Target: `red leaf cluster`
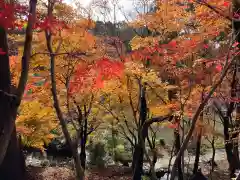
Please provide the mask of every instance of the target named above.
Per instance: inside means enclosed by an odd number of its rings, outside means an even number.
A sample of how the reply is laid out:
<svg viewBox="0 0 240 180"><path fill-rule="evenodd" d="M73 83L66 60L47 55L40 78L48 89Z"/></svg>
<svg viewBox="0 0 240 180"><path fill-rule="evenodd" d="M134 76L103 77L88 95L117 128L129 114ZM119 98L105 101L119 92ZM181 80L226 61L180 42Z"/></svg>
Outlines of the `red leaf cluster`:
<svg viewBox="0 0 240 180"><path fill-rule="evenodd" d="M12 4L6 3L3 1L1 1L0 4L0 10L1 8L0 15L0 26L6 29L10 28L19 27L19 23L16 22L16 16L19 15L26 15L27 13L27 7L16 3Z"/></svg>
<svg viewBox="0 0 240 180"><path fill-rule="evenodd" d="M90 91L98 89L103 87L103 85L104 81L112 79L121 77L123 72L124 66L122 62L119 62L111 60L107 58L103 58L99 60L94 64L92 65L83 64L79 64L77 68L76 69L74 76L71 82L70 81L70 86L69 93L72 94L79 92Z"/></svg>
<svg viewBox="0 0 240 180"><path fill-rule="evenodd" d="M52 16L49 16L45 17L45 18L41 20L42 19L38 18L34 28L42 30L46 31L45 30L49 31L53 34L55 34L60 30L65 29L69 28L68 27L64 21L61 21L59 20L55 17Z"/></svg>

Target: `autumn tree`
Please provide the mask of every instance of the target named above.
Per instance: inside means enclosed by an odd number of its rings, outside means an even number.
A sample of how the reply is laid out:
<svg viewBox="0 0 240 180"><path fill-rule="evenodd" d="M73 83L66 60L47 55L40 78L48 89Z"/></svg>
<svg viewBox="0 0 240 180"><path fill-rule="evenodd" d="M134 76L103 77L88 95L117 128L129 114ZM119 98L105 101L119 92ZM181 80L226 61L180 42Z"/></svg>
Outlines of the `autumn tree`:
<svg viewBox="0 0 240 180"><path fill-rule="evenodd" d="M36 14L36 7L37 1L31 0L29 3L29 11L27 10L28 8L14 2L6 3L3 1L0 2L1 12L0 24L1 28L0 36L1 42L1 57L1 80L0 87L1 93L0 108L1 120L0 127L2 132L0 138L1 143L0 154L0 173L2 178L7 179L24 179L25 174L24 163L24 159L21 153L18 142L16 134L16 129L15 122L17 114L17 110L21 102L21 101L27 81L29 64L31 53L31 45L32 41L33 27L35 22ZM9 61L9 52L7 40L7 30L14 28L19 24L16 21L17 17L17 13L23 14L28 16L26 34L25 32L24 50L22 56L22 65L21 74L18 85L15 91L12 91L11 84L10 70Z"/></svg>
<svg viewBox="0 0 240 180"><path fill-rule="evenodd" d="M177 103L179 109L174 112L175 114L174 122L177 123L177 133L176 135L180 133L183 115L190 113L188 109L183 108L186 100L193 89L203 85L201 80L206 81L208 80L202 78L201 73L205 72L193 66L198 58L211 59L208 63L202 63L212 68L220 69L222 76L215 74L213 86L211 83L209 89L213 88L215 90L222 80L230 66L229 62L226 69L220 67L222 62L224 65L224 60L228 58L227 53L219 55L218 57L221 61L216 61L212 58L206 57L206 49L208 49L213 39L218 36L221 31L225 32L228 28L229 22L226 18L219 16L219 14L215 14L211 16L211 20L206 20L206 12L201 5L191 2L158 1L156 12L140 15L138 20L132 24L136 27L141 27L146 26L152 33L146 37L135 37L132 41L132 45L133 49L139 49L133 54L141 60L152 65L157 65L161 64L161 69L159 68L161 78L166 80L176 86L176 90L169 90L169 99L173 103ZM199 100L200 107L192 107L193 112L197 112L193 118L192 124L189 132L186 137L181 146L182 142L178 143L178 149L180 151L174 164L173 172L177 166L180 171L182 153L191 137L199 115L213 92L213 90L210 90L211 93L204 97L202 104ZM191 46L191 52L185 48ZM200 92L198 96L201 100ZM217 19L219 23L215 23ZM223 5L219 3L218 5ZM180 173L179 176L181 178Z"/></svg>
<svg viewBox="0 0 240 180"><path fill-rule="evenodd" d="M96 116L92 111L92 105L93 100L92 96L93 92L90 90L101 87L102 82L102 78L110 78L109 72L113 72L112 68L117 71L121 71L121 66L105 58L101 58L101 54L97 56L92 56L94 53L95 41L93 36L87 31L92 25L92 19L75 19L67 23L68 26L65 26L66 22L63 18L59 18L54 13L55 7L59 3L48 1L47 9L47 15L46 19L40 19L39 24L43 23L46 25L43 33L40 34L39 38L45 37L47 47L42 46L45 51L35 54L44 56L40 61L49 61L50 75L51 94L53 98L53 103L62 131L71 150L75 164L76 175L77 179L84 179L84 175L85 161L86 157L84 148L86 144L87 135L93 131L97 126L97 124L87 125L90 121L91 116L94 116L93 121ZM75 140L71 135L68 126L67 119L76 131ZM82 151L79 157L78 150L79 141L82 148ZM76 109L77 118L72 115L73 109ZM55 28L50 28L50 24L56 25ZM99 61L93 62L94 58L99 59ZM88 55L93 59L87 59ZM86 93L89 89L90 91Z"/></svg>

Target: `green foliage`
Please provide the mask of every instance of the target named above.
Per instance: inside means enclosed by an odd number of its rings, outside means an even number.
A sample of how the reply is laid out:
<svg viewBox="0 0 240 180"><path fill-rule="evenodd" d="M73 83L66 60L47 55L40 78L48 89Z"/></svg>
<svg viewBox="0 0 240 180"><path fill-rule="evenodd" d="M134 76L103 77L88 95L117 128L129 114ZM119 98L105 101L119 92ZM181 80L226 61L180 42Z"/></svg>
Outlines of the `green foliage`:
<svg viewBox="0 0 240 180"><path fill-rule="evenodd" d="M150 180L150 177L144 176L142 176L142 180Z"/></svg>
<svg viewBox="0 0 240 180"><path fill-rule="evenodd" d="M111 152L115 151L116 147L120 144L120 140L118 136L118 132L117 131L113 129L113 131L108 133L108 134L105 139L106 141L106 145L107 151Z"/></svg>
<svg viewBox="0 0 240 180"><path fill-rule="evenodd" d="M106 156L106 152L104 143L100 142L92 143L92 141L89 145L90 160L90 164L98 167L101 168L105 166L105 162L104 157Z"/></svg>
<svg viewBox="0 0 240 180"><path fill-rule="evenodd" d="M129 154L129 153L125 151L124 145L121 144L119 145L115 148L114 159L115 162L120 162L121 164L125 164L132 160L131 154Z"/></svg>

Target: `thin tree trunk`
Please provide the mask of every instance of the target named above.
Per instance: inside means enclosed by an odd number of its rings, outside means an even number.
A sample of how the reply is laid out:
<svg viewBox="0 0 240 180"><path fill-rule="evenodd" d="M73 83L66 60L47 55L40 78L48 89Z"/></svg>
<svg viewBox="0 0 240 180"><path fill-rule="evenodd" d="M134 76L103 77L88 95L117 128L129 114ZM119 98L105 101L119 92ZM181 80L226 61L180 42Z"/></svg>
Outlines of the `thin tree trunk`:
<svg viewBox="0 0 240 180"><path fill-rule="evenodd" d="M81 140L81 150L80 155L81 165L84 170L86 167L86 148L87 136L88 136L87 132L88 122L87 117L85 117L84 122L84 129L83 127L82 131L81 135L82 133Z"/></svg>
<svg viewBox="0 0 240 180"><path fill-rule="evenodd" d="M178 131L178 130L176 130L174 131L175 143L175 147L177 153L180 149L181 145L181 143L180 135ZM182 165L181 161L182 163L182 159L180 157L177 163L178 178L179 180L183 180L183 176Z"/></svg>
<svg viewBox="0 0 240 180"><path fill-rule="evenodd" d="M78 153L77 144L73 144L73 142L70 136L70 134L67 128L67 125L64 119L62 111L61 112L59 101L57 95L56 79L55 64L55 56L52 47L52 35L50 31L46 29L45 34L46 38L47 48L50 54L50 66L51 86L51 90L53 98L54 106L58 119L59 119L62 130L67 143L71 149L72 152L75 165L76 177L77 180L84 180L84 169L82 168L80 159ZM51 17L53 17L52 16L54 5L55 4L49 1L48 4L48 16ZM61 45L61 43L60 43L57 48L56 52L58 52Z"/></svg>
<svg viewBox="0 0 240 180"><path fill-rule="evenodd" d="M202 131L202 127L200 127L200 131L197 137L196 151L195 156L195 160L194 165L193 174L197 173L199 165L200 153L201 149L201 145ZM200 117L199 119L202 124L203 122L203 112L201 112ZM204 89L203 87L201 98L201 102L203 102L204 96Z"/></svg>
<svg viewBox="0 0 240 180"><path fill-rule="evenodd" d="M140 118L139 120L140 124L139 128L140 127L138 134L138 143L135 150L137 152L133 153L135 154L136 161L135 162L134 169L133 180L140 180L143 172L143 166L144 154L144 150L142 146L145 145L145 140L147 136L148 132L148 128L144 128L144 126L147 116L147 107L145 89L145 85L141 85L140 83Z"/></svg>
<svg viewBox="0 0 240 180"><path fill-rule="evenodd" d="M193 174L197 173L197 172L199 165L200 154L201 144L201 133L200 133L197 138L196 150L195 154L195 158L194 165Z"/></svg>
<svg viewBox="0 0 240 180"><path fill-rule="evenodd" d="M133 148L133 155L132 162L132 166L131 166L133 171L134 171L137 159L137 155L138 157L137 153L140 151L137 149L137 145L135 144Z"/></svg>
<svg viewBox="0 0 240 180"><path fill-rule="evenodd" d="M215 157L216 150L215 147L215 141L214 136L211 144L212 148L212 159L211 159L212 161L211 164L212 162L211 173L214 171Z"/></svg>
<svg viewBox="0 0 240 180"><path fill-rule="evenodd" d="M228 117L224 117L223 122L224 132L225 148L226 153L229 166L230 176L231 177L233 177L236 169L236 163L234 158L233 149L233 144L230 138L229 129L230 126L229 119Z"/></svg>

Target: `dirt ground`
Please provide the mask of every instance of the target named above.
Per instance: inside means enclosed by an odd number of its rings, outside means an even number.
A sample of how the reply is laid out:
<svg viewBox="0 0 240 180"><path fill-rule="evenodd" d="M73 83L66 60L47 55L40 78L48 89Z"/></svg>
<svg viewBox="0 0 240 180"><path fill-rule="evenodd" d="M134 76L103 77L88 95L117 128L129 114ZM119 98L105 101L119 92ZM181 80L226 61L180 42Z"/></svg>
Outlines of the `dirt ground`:
<svg viewBox="0 0 240 180"><path fill-rule="evenodd" d="M28 180L54 180L58 179L59 180L75 180L74 176L74 172L69 168L65 167L47 167L43 168L35 167L28 167L28 173L29 177ZM86 171L86 180L131 180L131 173L129 168L125 168L117 166L112 166L107 168L99 170L100 169L91 169L90 171ZM230 180L229 176L228 175L228 165L226 161L219 161L217 162L218 166L210 177L209 172L210 166L205 164L200 165L203 172L210 180Z"/></svg>
<svg viewBox="0 0 240 180"><path fill-rule="evenodd" d="M74 172L69 168L65 167L47 167L43 168L35 167L28 167L27 172L28 170L28 180L75 180L74 176ZM86 176L85 180L130 180L131 178L131 173L128 169L120 167L114 166L99 170L92 169L91 171L86 171Z"/></svg>

